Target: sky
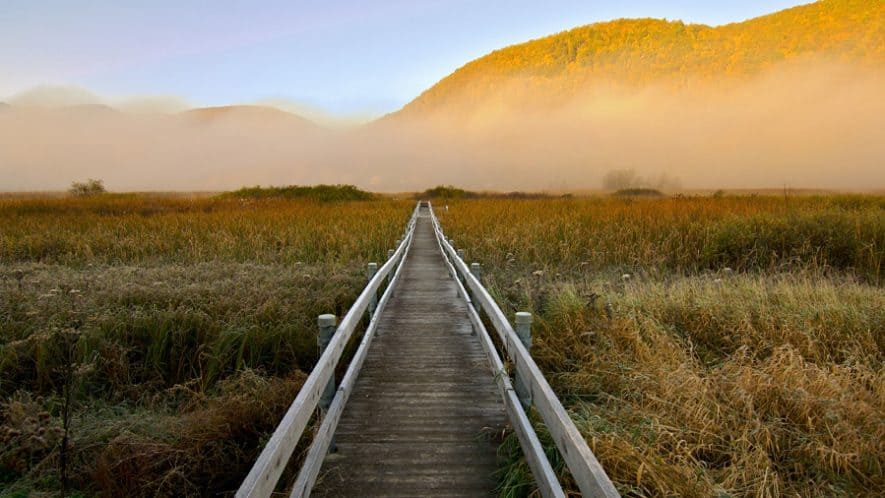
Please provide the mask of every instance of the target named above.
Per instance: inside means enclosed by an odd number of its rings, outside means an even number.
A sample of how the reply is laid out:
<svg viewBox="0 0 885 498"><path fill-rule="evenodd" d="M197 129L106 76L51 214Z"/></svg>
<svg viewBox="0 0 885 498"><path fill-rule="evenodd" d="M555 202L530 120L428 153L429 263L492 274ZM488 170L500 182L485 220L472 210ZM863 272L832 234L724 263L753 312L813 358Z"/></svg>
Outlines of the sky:
<svg viewBox="0 0 885 498"><path fill-rule="evenodd" d="M398 0L382 1L335 0L315 1L293 0L148 0L0 0L0 102L37 86L76 86L107 98L150 95L175 96L194 106L263 102L287 103L340 116L375 116L396 110L458 67L492 50L594 22L626 17L654 17L717 25L744 20L802 3L793 0L675 0L666 1L636 0L533 1L519 0Z"/></svg>

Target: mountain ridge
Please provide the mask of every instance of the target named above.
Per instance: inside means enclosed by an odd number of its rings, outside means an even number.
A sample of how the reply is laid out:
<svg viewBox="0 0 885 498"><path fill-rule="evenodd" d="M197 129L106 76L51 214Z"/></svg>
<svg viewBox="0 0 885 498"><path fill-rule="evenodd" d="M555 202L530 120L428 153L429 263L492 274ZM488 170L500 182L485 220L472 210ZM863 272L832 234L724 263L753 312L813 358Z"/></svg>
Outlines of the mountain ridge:
<svg viewBox="0 0 885 498"><path fill-rule="evenodd" d="M177 114L183 117L202 124L207 124L237 120L246 120L254 123L261 121L267 124L273 123L294 125L309 128L319 128L317 124L306 118L297 114L270 106L266 106L243 104L234 104L236 105L213 106L193 108L182 111Z"/></svg>
<svg viewBox="0 0 885 498"><path fill-rule="evenodd" d="M322 128L318 124L298 114L271 106L240 104L217 106L195 107L173 112L146 112L134 111L99 102L68 103L48 102L44 104L32 102L24 104L12 104L0 101L0 111L6 111L22 113L44 113L69 115L92 116L104 115L135 116L142 114L153 114L182 119L193 124L208 125L223 123L231 124L238 121L250 124L279 125L299 126L305 129L313 129Z"/></svg>
<svg viewBox="0 0 885 498"><path fill-rule="evenodd" d="M752 76L780 63L812 56L829 59L885 66L885 3L860 0L824 0L783 10L740 22L715 27L656 19L621 19L582 26L493 51L460 67L401 108L385 117L414 117L443 110L449 106L472 106L494 98L496 93L504 90L525 94L546 94L553 97L569 98L595 86L612 85L629 88L639 88L659 83L680 88L727 76L742 78Z"/></svg>

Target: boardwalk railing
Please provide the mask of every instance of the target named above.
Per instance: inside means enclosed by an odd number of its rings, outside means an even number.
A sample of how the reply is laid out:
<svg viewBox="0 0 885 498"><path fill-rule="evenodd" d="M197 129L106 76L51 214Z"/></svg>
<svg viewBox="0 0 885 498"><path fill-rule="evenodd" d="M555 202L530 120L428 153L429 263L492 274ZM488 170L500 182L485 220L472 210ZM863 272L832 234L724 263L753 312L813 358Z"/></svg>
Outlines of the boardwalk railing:
<svg viewBox="0 0 885 498"><path fill-rule="evenodd" d="M334 379L334 372L352 336L364 313L368 310L371 316L369 324L358 348L325 414L291 493L293 497L308 495L331 443L335 427L352 388L377 326L377 318L389 298L412 240L420 203L416 207L408 223L401 241L385 263L375 272L364 289L340 322L314 368L245 479L236 493L236 498L269 497L273 492L297 445L303 432L328 386ZM387 276L391 276L386 290L376 305L377 292Z"/></svg>
<svg viewBox="0 0 885 498"><path fill-rule="evenodd" d="M450 271L460 287L462 295L470 304L468 311L488 356L500 391L505 401L506 410L543 497L561 497L565 496L515 390L507 376L500 358L478 312L483 310L496 332L505 352L514 366L518 380L524 385L523 401L531 400L543 420L564 460L584 497L603 497L608 498L620 496L533 359L525 345L491 296L467 265L452 243L447 239L431 207L430 213L437 240L449 262Z"/></svg>

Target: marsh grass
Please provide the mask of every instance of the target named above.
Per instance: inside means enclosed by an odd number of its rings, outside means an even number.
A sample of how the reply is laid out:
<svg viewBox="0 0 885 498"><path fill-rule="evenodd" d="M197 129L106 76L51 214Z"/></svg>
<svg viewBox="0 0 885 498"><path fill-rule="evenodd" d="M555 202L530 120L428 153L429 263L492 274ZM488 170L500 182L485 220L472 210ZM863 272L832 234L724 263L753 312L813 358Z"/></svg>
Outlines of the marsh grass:
<svg viewBox="0 0 885 498"><path fill-rule="evenodd" d="M448 235L484 266L485 283L506 313L527 309L535 314L533 355L624 496L878 496L885 492L883 464L885 433L885 299L881 288L885 246L885 198L857 196L790 198L725 196L716 198L620 199L451 200L439 214ZM316 360L316 315L345 312L364 283L366 262L382 260L404 226L414 204L383 199L349 202L219 197L203 198L109 194L93 198L0 199L0 496L57 495L61 430L60 365L65 354L58 333L76 326L74 402L70 448L71 493L75 496L196 496L232 494ZM535 487L512 435L502 445L501 495L526 497ZM541 424L538 433L568 488L576 489Z"/></svg>
<svg viewBox="0 0 885 498"><path fill-rule="evenodd" d="M0 202L0 411L0 496L22 496L59 493L59 432L62 410L60 366L66 355L57 333L76 325L78 333L73 349L75 371L68 464L72 496L202 496L233 493L316 361L316 315L326 313L344 314L364 284L367 261L382 261L405 224L413 205L381 199L368 202L321 202L310 200L246 200L219 198L198 199L110 194L90 199L13 199Z"/></svg>
<svg viewBox="0 0 885 498"><path fill-rule="evenodd" d="M84 199L0 199L0 218L4 222L0 232L0 260L7 264L22 262L36 262L74 266L109 264L143 265L170 262L185 264L219 261L231 261L256 264L345 263L358 258L364 261L385 255L391 243L386 237L402 231L413 203L384 200L330 203L312 200L205 198L185 198L117 194Z"/></svg>
<svg viewBox="0 0 885 498"><path fill-rule="evenodd" d="M455 201L440 216L447 234L484 266L484 281L505 312L528 311L535 313L533 355L623 496L738 496L742 497L821 496L879 496L885 492L885 368L885 296L880 285L885 233L883 199L867 197L795 199L745 198L638 200ZM512 434L500 450L507 463L500 475L500 492L506 496L527 496L536 492ZM553 460L568 488L577 489L560 462ZM538 426L549 452L554 448L542 425Z"/></svg>
<svg viewBox="0 0 885 498"><path fill-rule="evenodd" d="M488 264L503 267L510 263L566 275L580 275L586 272L619 268L632 272L689 274L730 268L736 271L777 271L847 272L869 283L880 284L885 263L885 197L860 196L805 197L787 198L746 196L717 198L619 199L483 200L451 201L449 210L438 213L450 235L471 244L467 248Z"/></svg>

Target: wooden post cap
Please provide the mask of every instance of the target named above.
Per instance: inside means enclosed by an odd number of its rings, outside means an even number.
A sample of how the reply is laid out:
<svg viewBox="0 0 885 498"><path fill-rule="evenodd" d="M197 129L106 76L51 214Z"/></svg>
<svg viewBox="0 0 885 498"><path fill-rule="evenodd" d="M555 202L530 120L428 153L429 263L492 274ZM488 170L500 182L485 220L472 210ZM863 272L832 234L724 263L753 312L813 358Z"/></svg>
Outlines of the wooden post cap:
<svg viewBox="0 0 885 498"><path fill-rule="evenodd" d="M318 318L317 322L320 327L330 327L336 325L336 316L333 314L320 314Z"/></svg>

